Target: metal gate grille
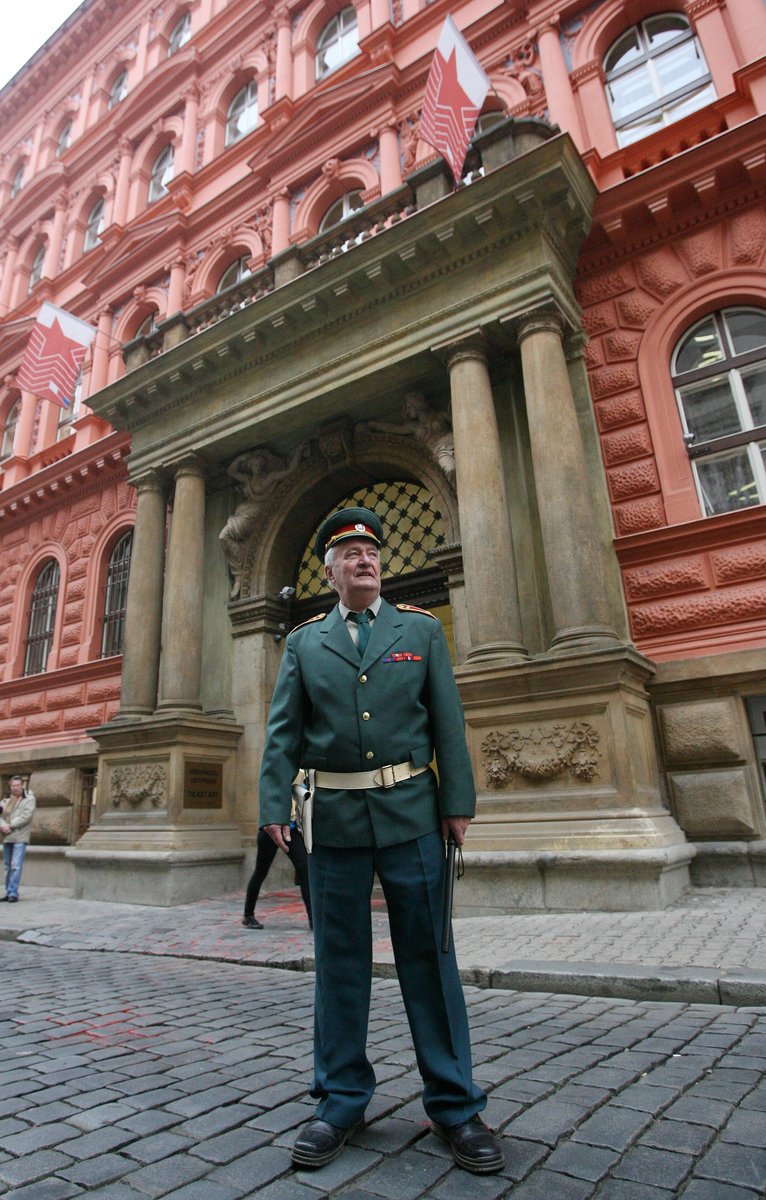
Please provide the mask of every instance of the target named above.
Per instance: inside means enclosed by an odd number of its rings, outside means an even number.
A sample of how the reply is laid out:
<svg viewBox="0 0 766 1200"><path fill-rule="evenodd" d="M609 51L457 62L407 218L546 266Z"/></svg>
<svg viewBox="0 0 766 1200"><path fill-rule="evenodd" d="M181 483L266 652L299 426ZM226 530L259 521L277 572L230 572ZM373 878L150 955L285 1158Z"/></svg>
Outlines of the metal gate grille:
<svg viewBox="0 0 766 1200"><path fill-rule="evenodd" d="M105 587L102 644L102 658L122 654L128 583L132 550L133 530L124 534L115 545L108 563Z"/></svg>
<svg viewBox="0 0 766 1200"><path fill-rule="evenodd" d="M418 484L404 481L385 481L347 495L329 510L312 535L303 553L297 579L295 601L300 602L328 593L323 568L314 555L313 549L319 527L331 513L347 507L368 507L381 518L386 535L381 557L385 575L396 577L411 575L424 570L434 570L430 552L445 543L443 517L430 494Z"/></svg>

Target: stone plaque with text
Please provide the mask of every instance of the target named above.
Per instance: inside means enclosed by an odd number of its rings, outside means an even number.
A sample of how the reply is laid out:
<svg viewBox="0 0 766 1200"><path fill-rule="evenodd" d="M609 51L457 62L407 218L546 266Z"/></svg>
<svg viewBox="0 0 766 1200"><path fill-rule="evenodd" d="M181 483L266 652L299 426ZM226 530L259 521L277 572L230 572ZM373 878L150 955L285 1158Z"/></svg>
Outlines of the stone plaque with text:
<svg viewBox="0 0 766 1200"><path fill-rule="evenodd" d="M183 805L184 809L221 809L223 805L223 763L218 763L189 761L185 761Z"/></svg>

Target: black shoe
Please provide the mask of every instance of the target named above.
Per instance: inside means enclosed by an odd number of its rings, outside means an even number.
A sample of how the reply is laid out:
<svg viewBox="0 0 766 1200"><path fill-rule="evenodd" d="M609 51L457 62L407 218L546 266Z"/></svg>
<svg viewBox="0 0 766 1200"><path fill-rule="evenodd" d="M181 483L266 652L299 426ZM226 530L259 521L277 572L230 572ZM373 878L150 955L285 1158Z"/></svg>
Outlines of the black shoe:
<svg viewBox="0 0 766 1200"><path fill-rule="evenodd" d="M341 1128L317 1118L304 1126L297 1135L292 1154L292 1164L298 1169L315 1169L327 1165L340 1155L348 1139L360 1126L356 1125L349 1128Z"/></svg>
<svg viewBox="0 0 766 1200"><path fill-rule="evenodd" d="M242 921L243 926L250 929L262 930L265 927L253 916L251 917L244 917Z"/></svg>
<svg viewBox="0 0 766 1200"><path fill-rule="evenodd" d="M480 1174L496 1173L502 1169L504 1162L500 1146L495 1136L484 1124L477 1114L467 1122L447 1127L432 1121L432 1126L435 1133L449 1143L453 1157L457 1165L470 1172Z"/></svg>
<svg viewBox="0 0 766 1200"><path fill-rule="evenodd" d="M18 902L18 897L16 896L7 896L6 898L8 902L14 903Z"/></svg>

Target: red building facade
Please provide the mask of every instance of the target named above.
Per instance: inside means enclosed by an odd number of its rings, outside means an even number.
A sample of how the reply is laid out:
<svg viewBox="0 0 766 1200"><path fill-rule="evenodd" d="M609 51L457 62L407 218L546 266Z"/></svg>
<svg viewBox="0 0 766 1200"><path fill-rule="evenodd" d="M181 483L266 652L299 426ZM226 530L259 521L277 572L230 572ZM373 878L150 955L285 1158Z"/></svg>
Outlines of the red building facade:
<svg viewBox="0 0 766 1200"><path fill-rule="evenodd" d="M211 370L209 358L195 360L195 338L233 321L312 269L318 286L303 308L307 322L333 303L321 275L337 252L360 257L364 242L484 181L501 163L480 145L508 117L517 137L512 156L535 148L527 128L570 140L593 185L589 223L571 283L582 317L567 330L567 361L584 360L587 371L573 387L580 423L592 429L602 460L589 459L594 503L611 514L610 546L629 641L652 665L648 683L660 795L695 852L691 873L699 881L763 882L766 829L761 761L766 661L766 451L766 12L760 0L564 4L427 0L289 0L277 5L211 0L126 6L117 0L87 0L0 93L0 430L0 765L28 773L41 802L36 836L47 879L69 879L67 852L90 820L99 748L90 732L119 716L125 606L138 478L130 473L131 437L177 387L180 395ZM409 207L402 192L434 167L434 153L418 137L418 121L431 54L447 11L462 30L493 83L461 190L421 192ZM72 407L66 411L20 390L15 378L35 314L45 298L97 327ZM285 390L280 421L249 441L231 437L206 479L209 496L226 470L237 452L265 442L288 462L301 431ZM522 597L542 614L524 616L530 658L546 655L546 600L535 594L518 521L513 531ZM257 822L242 799L233 799L232 821L249 847ZM471 654L451 587L458 669ZM143 382L140 402L124 390L133 372ZM396 413L384 400L372 415L390 424ZM512 473L506 445L506 486L513 525ZM205 710L239 709L220 694ZM170 354L179 359L177 375L163 373ZM565 486L537 475L535 489ZM218 364L237 351L222 345Z"/></svg>

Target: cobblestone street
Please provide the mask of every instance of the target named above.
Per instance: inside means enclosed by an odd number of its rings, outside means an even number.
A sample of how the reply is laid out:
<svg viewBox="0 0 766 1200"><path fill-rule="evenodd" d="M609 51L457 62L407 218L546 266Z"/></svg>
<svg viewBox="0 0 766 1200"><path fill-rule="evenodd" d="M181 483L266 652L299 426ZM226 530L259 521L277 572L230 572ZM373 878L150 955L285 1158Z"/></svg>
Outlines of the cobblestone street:
<svg viewBox="0 0 766 1200"><path fill-rule="evenodd" d="M582 1200L668 1200L753 1200L766 1194L766 1009L599 998L467 987L477 1077L491 1095L486 1117L502 1134L506 1165L502 1176L472 1177L454 1167L447 1149L430 1131L420 1103L420 1084L396 980L375 980L369 1045L379 1083L366 1125L336 1162L318 1173L294 1173L289 1162L295 1128L310 1115L313 977L308 973L201 960L0 943L4 990L0 1084L0 1192L11 1200L62 1200L83 1195L118 1200L168 1196L176 1200L309 1200L324 1197L460 1200Z"/></svg>

